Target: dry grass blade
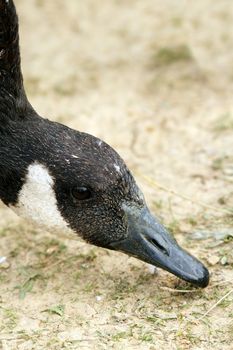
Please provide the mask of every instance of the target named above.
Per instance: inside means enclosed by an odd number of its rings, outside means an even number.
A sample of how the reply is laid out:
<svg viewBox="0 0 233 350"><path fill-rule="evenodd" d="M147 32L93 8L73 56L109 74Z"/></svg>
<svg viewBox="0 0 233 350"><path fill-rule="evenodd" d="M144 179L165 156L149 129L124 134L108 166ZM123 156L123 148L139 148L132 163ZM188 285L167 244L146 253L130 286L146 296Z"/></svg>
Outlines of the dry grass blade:
<svg viewBox="0 0 233 350"><path fill-rule="evenodd" d="M225 284L229 284L233 283L233 279L231 280L227 280L221 281L217 283L213 284L210 286L209 285L208 289L212 288L211 289Z"/></svg>
<svg viewBox="0 0 233 350"><path fill-rule="evenodd" d="M187 290L183 289L185 290L181 289L175 289L167 287L160 287L161 290L170 291L168 292L177 293L195 293L202 292L202 290L200 289Z"/></svg>
<svg viewBox="0 0 233 350"><path fill-rule="evenodd" d="M185 195L183 195L158 183L153 179L149 177L142 174L139 174L148 184L154 188L156 188L164 191L176 196L200 206L208 209L220 212L226 214L233 214L233 211L229 208L220 208L210 205L204 203L199 201L197 201Z"/></svg>
<svg viewBox="0 0 233 350"><path fill-rule="evenodd" d="M215 308L224 300L231 294L233 293L233 289L232 289L221 298L213 305L212 306L212 307L205 312L204 315L203 315L195 321L201 321L203 319Z"/></svg>

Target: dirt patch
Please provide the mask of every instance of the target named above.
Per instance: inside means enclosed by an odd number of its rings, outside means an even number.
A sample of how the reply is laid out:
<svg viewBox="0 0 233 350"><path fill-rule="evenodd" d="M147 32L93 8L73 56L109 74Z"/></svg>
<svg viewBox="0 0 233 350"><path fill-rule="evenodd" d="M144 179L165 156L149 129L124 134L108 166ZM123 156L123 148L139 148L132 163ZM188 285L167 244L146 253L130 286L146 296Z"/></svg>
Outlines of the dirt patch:
<svg viewBox="0 0 233 350"><path fill-rule="evenodd" d="M130 0L125 1L105 0L70 1L17 0L16 4L20 15L22 60L26 88L33 106L43 115L102 138L118 150L134 173L153 212L160 217L183 245L207 264L212 275L210 286L204 290L190 290L190 286L161 270L157 276L150 273L146 264L118 253L113 253L39 231L20 220L6 208L1 207L1 254L8 258L0 269L1 291L0 306L1 338L3 350L55 349L232 349L233 333L233 295L232 291L233 271L232 215L233 199L233 33L231 29L233 18L233 6L227 1L198 0L192 3ZM144 179L144 175L153 180L153 185ZM218 232L228 232L220 240ZM202 316L217 303L207 315Z"/></svg>

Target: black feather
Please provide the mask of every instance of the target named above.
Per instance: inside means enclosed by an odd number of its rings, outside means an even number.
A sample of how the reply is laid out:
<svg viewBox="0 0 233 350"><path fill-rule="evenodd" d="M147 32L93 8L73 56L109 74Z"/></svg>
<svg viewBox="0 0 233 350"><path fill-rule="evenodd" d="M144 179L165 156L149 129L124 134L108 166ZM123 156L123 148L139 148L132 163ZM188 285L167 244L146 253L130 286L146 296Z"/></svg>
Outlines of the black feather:
<svg viewBox="0 0 233 350"><path fill-rule="evenodd" d="M18 18L14 4L12 0L0 0L0 70L1 76L0 85L6 90L14 96L17 97L21 89L22 89L23 81L20 65L19 35L18 32Z"/></svg>
<svg viewBox="0 0 233 350"><path fill-rule="evenodd" d="M19 42L18 22L18 18L13 0L0 0L0 133L5 133L10 131L6 129L9 125L9 121L26 117L28 111L32 109L26 97L23 85L23 79L21 69L21 64Z"/></svg>

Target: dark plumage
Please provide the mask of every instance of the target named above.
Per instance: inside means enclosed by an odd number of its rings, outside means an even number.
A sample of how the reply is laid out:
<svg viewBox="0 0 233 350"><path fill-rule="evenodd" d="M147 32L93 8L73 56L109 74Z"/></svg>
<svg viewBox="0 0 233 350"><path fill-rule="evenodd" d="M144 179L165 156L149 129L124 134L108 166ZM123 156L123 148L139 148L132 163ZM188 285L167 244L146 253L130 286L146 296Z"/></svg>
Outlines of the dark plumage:
<svg viewBox="0 0 233 350"><path fill-rule="evenodd" d="M151 216L144 199L133 177L122 159L112 148L102 141L90 135L76 131L65 126L42 118L38 115L27 100L23 85L23 79L21 75L18 30L18 20L13 1L9 0L0 0L0 197L4 203L36 223L45 227L50 230L61 229L66 226L87 242L106 248L119 250L155 265L161 267L194 284L204 287L208 284L208 272L200 262L179 247L157 220Z"/></svg>

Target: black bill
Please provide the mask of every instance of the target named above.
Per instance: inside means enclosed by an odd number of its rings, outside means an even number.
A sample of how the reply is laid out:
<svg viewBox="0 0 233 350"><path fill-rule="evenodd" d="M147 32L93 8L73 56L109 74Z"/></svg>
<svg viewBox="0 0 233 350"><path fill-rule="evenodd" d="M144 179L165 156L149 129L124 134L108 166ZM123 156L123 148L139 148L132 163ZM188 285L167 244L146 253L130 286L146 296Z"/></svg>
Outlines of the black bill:
<svg viewBox="0 0 233 350"><path fill-rule="evenodd" d="M191 283L192 284L203 288L207 286L209 282L209 272L202 263L179 246L166 230L151 214L147 207L140 209L124 205L124 209L126 214L126 219L128 223L128 234L127 238L121 241L112 243L111 248L128 254L153 265L166 270L182 279Z"/></svg>

